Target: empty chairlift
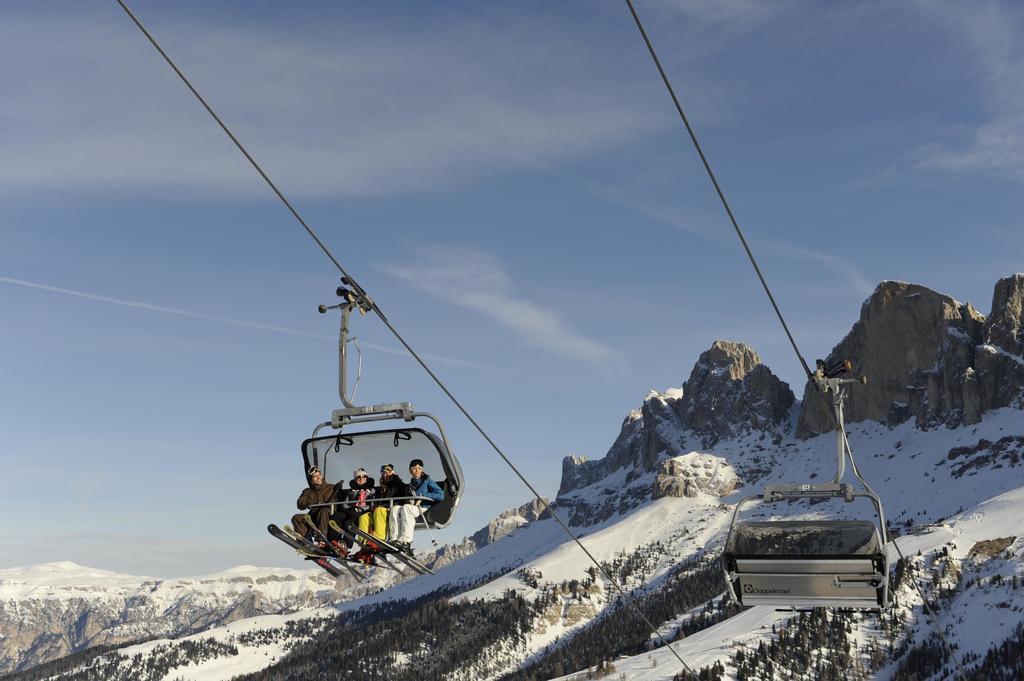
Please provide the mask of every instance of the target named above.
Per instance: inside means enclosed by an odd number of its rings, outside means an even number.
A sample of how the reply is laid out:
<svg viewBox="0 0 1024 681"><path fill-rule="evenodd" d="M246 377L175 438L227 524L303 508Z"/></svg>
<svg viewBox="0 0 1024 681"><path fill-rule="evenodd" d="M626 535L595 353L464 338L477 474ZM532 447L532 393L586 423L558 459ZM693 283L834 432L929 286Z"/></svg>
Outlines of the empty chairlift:
<svg viewBox="0 0 1024 681"><path fill-rule="evenodd" d="M880 499L860 475L844 431L843 412L846 385L867 380L839 378L852 368L849 360L826 367L820 359L814 379L825 395L831 395L836 420L838 460L836 477L828 484L768 485L762 494L745 497L736 505L723 553L723 566L729 592L734 601L742 605L764 605L787 609L822 607L878 611L889 606L889 565L885 549L887 538L884 512ZM852 503L857 497L871 500L878 520L832 520L738 521L741 506L758 499L769 504L782 501L839 499ZM863 486L863 491L856 491L850 484L842 482L847 456L854 474Z"/></svg>

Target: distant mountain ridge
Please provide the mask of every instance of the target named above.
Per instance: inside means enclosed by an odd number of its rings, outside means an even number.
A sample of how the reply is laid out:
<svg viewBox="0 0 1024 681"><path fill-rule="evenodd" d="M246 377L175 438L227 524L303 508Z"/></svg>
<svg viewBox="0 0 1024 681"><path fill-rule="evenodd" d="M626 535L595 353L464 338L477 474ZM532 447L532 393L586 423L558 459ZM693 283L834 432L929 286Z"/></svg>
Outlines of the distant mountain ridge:
<svg viewBox="0 0 1024 681"><path fill-rule="evenodd" d="M87 567L68 561L0 570L0 673L23 669L93 646L123 643L156 637L176 637L257 615L295 611L332 601L333 580L320 570L300 570L244 566L201 577L167 579L133 576Z"/></svg>

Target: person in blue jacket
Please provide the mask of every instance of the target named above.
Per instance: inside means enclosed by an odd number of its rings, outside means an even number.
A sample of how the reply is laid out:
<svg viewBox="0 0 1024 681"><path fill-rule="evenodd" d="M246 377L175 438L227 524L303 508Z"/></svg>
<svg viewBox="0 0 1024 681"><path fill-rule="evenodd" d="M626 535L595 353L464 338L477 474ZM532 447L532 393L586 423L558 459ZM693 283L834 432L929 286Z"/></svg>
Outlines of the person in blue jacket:
<svg viewBox="0 0 1024 681"><path fill-rule="evenodd" d="M423 460L414 458L409 465L411 479L409 485L412 495L426 498L415 502L392 507L388 527L389 542L408 554L412 554L411 543L413 536L416 520L423 512L435 503L444 500L444 493L440 486L430 478L423 468Z"/></svg>
<svg viewBox="0 0 1024 681"><path fill-rule="evenodd" d="M419 459L413 459L409 465L409 470L411 475L410 486L415 496L428 497L431 501L421 500L421 507L425 509L444 499L444 493L440 486L430 478L423 468L423 462Z"/></svg>

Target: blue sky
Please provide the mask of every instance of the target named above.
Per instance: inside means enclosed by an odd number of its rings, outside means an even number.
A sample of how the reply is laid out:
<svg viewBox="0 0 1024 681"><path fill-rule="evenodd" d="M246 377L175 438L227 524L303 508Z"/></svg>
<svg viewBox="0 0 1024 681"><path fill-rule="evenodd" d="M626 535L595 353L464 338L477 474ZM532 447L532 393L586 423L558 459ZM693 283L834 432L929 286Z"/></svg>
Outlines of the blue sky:
<svg viewBox="0 0 1024 681"><path fill-rule="evenodd" d="M507 452L546 494L556 492L563 455L601 456L647 391L682 385L699 353L718 338L746 341L790 385L802 386L798 367L690 145L622 2L417 3L158 3L146 0L132 6L341 260ZM0 7L0 361L1 567L61 559L154 576L192 574L240 564L296 564L263 530L267 522L286 522L303 481L297 446L336 405L336 320L315 314L317 303L331 303L337 274L114 3L47 2ZM847 3L641 0L637 5L807 359L825 355L855 321L862 301L883 278L916 281L988 311L996 278L1024 269L1020 216L1024 153L1024 10L1014 3ZM409 400L446 420L469 485L458 521L443 537L454 541L530 495L373 318L362 318L354 330L366 351L361 401Z"/></svg>

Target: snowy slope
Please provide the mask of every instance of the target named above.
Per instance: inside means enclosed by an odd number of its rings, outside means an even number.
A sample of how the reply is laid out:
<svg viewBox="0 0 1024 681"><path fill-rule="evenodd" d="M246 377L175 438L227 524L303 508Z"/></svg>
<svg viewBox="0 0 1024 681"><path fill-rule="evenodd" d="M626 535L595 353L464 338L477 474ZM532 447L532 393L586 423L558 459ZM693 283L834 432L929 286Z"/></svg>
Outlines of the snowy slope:
<svg viewBox="0 0 1024 681"><path fill-rule="evenodd" d="M248 618L210 631L179 639L160 639L119 649L117 653L122 657L150 657L155 650L187 641L199 642L216 641L235 646L238 654L219 656L206 660L182 665L174 669L171 678L186 678L192 681L214 681L218 679L229 679L241 674L258 671L278 660L296 643L302 641L301 637L266 638L257 636L260 632L282 631L290 623L308 619L314 628L322 619L330 614L330 608L319 608L301 611L287 615L272 615Z"/></svg>
<svg viewBox="0 0 1024 681"><path fill-rule="evenodd" d="M897 540L903 555L930 554L948 545L952 556L966 563L974 563L968 556L969 550L978 542L999 537L1020 536L1024 525L1024 485L971 508L921 534L902 537ZM991 645L1005 639L1024 618L1024 595L1008 593L1006 589L983 585L968 590L954 599L948 608L940 612L938 621L960 656L970 651L982 657ZM772 625L781 625L791 614L764 607L754 607L735 617L673 644L674 648L694 670L717 662L728 663L740 646L755 650L759 641L770 639ZM624 673L629 680L669 681L683 669L667 647L660 647L647 653L614 661L616 674ZM1011 547L1012 558L1008 560L993 559L976 566L965 567L990 580L997 573L1008 580L1013 574L1024 579L1024 541L1018 539ZM924 613L916 593L905 588L898 596L904 608L910 609L919 623L914 638L922 640L933 631L933 625ZM896 667L894 663L878 671L874 678L881 680L890 679ZM578 672L557 678L562 681L586 677ZM1014 599L1011 607L1005 606L1009 599ZM733 675L726 673L725 679L735 679Z"/></svg>
<svg viewBox="0 0 1024 681"><path fill-rule="evenodd" d="M583 533L583 543L591 554L600 561L609 561L619 553L661 541L673 548L661 563L652 578L659 576L682 556L696 553L728 524L729 514L711 496L694 499L665 498L656 500L624 517L619 517ZM558 582L585 577L591 564L581 549L559 532L555 537L556 545L540 557L523 563L522 568L542 573L544 582ZM459 599L472 599L498 596L511 589L529 594L532 590L512 574L508 574L485 585L462 594ZM688 528L698 528L685 536L681 534Z"/></svg>
<svg viewBox="0 0 1024 681"><path fill-rule="evenodd" d="M955 525L943 524L919 536L902 537L899 544L906 554L935 552L952 540L957 546L952 555L962 559L977 541L1022 534L1020 517L1024 514L1024 458L994 457L957 475L966 455L949 456L953 452L1024 433L1024 417L1018 409L991 411L980 424L953 429L918 430L908 423L892 428L871 422L855 424L849 428L850 440L864 475L882 497L890 522L898 526L909 520L916 526L938 523L956 514ZM770 482L796 482L828 479L835 473L835 436L825 435L806 441L787 439L766 453L757 434L718 443L713 450L741 470L769 463L773 473L753 486L740 488L724 499L659 499L603 528L588 533L585 543L601 561L618 551L642 546L656 537L669 543L670 553L649 579L655 580L674 562L694 556L709 547L720 546L734 503ZM727 641L763 637L762 627L787 619L781 614L752 615L756 609L681 642L695 657L688 663L698 667L719 660L725 663L737 647ZM580 577L588 565L578 548L564 544L543 557L526 564L542 574L546 582ZM870 506L838 502L809 509L782 506L754 508L748 515L770 518L799 517L872 517ZM668 650L658 650L614 667L631 678L670 678L681 669ZM998 618L977 617L977 633L959 645L981 655L1003 630L1008 634L1017 623L1016 611L1002 607ZM510 587L529 592L510 575L463 596L495 596ZM530 641L532 652L570 631L571 627L554 628ZM599 494L623 481L616 479L599 482L578 494ZM987 600L965 599L963 603L979 603L1004 602L1007 594L995 591ZM691 542L671 542L676 533L689 530ZM908 591L903 600L917 602L916 617L920 619L920 598ZM1008 574L1020 569L1019 557L1002 569ZM928 636L928 624L922 620L915 636ZM974 457L980 460L989 451L983 447ZM957 611L955 616L970 620L970 614ZM650 671L654 660L659 660L659 671Z"/></svg>

